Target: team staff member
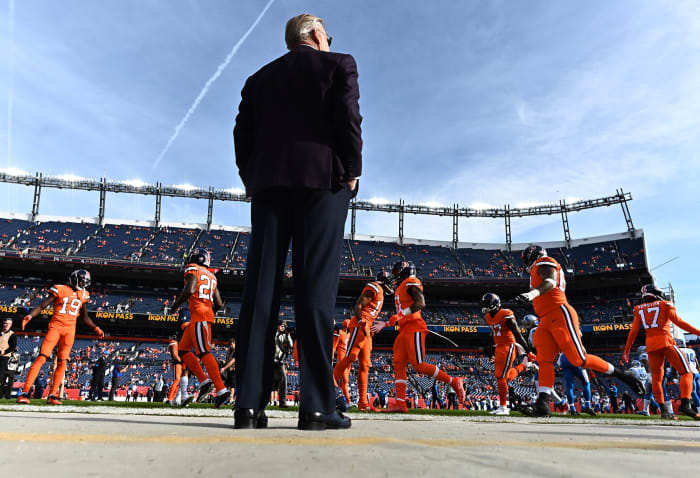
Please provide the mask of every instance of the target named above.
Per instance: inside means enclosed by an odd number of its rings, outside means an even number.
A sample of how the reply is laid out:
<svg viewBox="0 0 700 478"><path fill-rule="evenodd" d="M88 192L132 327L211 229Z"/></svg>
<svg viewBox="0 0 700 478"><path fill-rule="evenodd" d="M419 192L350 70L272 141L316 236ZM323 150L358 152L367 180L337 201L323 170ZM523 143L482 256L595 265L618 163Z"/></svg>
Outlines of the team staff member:
<svg viewBox="0 0 700 478"><path fill-rule="evenodd" d="M213 408L218 408L225 403L231 392L225 387L220 375L218 362L211 352L212 328L214 321L214 313L221 308L223 304L218 289L216 276L208 270L210 263L210 253L203 249L195 249L188 259L184 274L185 284L172 306L173 310L178 310L180 306L187 302L191 317L190 325L185 328L182 338L178 345L178 354L182 360L197 377L200 383L200 397L204 395L209 383L213 383L217 393ZM209 378L204 373L201 364L206 368Z"/></svg>
<svg viewBox="0 0 700 478"><path fill-rule="evenodd" d="M345 224L350 199L357 193L357 180L362 170L362 146L357 65L351 55L330 52L331 37L327 34L323 20L310 14L301 14L287 21L285 40L289 52L268 64L248 78L243 89L234 131L235 154L240 176L251 201L251 237L246 268L246 279L237 331L237 379L239 387L234 418L236 428L262 428L267 422L263 412L270 398L274 331L278 320L282 277L291 238L297 338L300 358L300 392L299 429L314 430L349 428L352 422L337 411L332 374L332 338Z"/></svg>
<svg viewBox="0 0 700 478"><path fill-rule="evenodd" d="M86 305L90 299L87 290L91 283L91 278L88 271L80 269L72 272L69 278L69 285L53 285L49 290L49 295L44 301L29 312L23 319L22 327L23 331L29 322L43 310L53 304L53 313L49 323L48 331L42 342L40 353L30 368L21 395L17 398L17 403L30 403L28 394L37 377L42 366L47 361L54 349L58 346L57 363L47 404L59 405L63 404L58 398L59 389L64 379L67 363L75 338L76 324L78 316L88 327L92 328L99 338L104 338L104 332L92 322L88 315Z"/></svg>
<svg viewBox="0 0 700 478"><path fill-rule="evenodd" d="M3 322L2 328L0 331L0 398L5 397L5 382L4 378L10 360L12 356L16 351L17 347L17 336L11 329L13 322L11 318L6 318ZM12 386L12 382L9 385L11 392Z"/></svg>
<svg viewBox="0 0 700 478"><path fill-rule="evenodd" d="M629 361L629 353L640 329L643 325L645 332L646 347L651 373L653 394L663 409L664 405L663 401L664 397L662 384L666 359L680 375L681 403L679 412L696 419L700 419L697 413L692 409L690 401L693 388L693 373L686 356L678 348L671 332L671 323L686 331L700 336L700 330L684 321L677 315L675 307L672 302L666 300L662 290L651 283L642 287L642 297L643 303L635 306L633 323L628 335L623 360Z"/></svg>

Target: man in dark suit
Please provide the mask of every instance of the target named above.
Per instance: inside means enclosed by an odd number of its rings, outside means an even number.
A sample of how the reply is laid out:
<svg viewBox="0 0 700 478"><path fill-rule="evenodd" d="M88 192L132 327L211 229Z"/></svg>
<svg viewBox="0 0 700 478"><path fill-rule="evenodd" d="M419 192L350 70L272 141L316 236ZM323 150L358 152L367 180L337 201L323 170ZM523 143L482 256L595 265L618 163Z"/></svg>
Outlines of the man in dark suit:
<svg viewBox="0 0 700 478"><path fill-rule="evenodd" d="M298 428L310 430L350 427L350 419L336 411L331 359L334 312L339 277L343 235L349 201L357 191L357 180L361 173L361 122L356 64L352 56L328 52L331 41L320 18L305 13L288 20L284 39L290 52L263 67L246 81L234 130L236 161L251 204L252 232L247 261L246 281L237 333L237 375L239 394L234 415L236 428L263 428L268 424L263 410L271 397L274 338L278 320L282 277L290 240L292 244L292 260L300 369L300 410Z"/></svg>

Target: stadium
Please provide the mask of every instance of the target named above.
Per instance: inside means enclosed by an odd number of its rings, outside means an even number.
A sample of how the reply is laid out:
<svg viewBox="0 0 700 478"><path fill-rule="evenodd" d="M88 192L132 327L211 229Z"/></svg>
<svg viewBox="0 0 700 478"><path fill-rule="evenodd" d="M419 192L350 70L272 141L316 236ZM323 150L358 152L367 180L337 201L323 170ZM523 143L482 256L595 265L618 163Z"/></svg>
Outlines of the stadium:
<svg viewBox="0 0 700 478"><path fill-rule="evenodd" d="M91 400L113 400L109 403L152 405L159 375L167 391L174 383L167 344L179 318L168 306L177 296L186 259L197 248L209 249L225 306L215 315L216 356L223 364L229 337L235 336L245 275L249 228L212 225L212 210L219 201L246 201L246 197L208 188L179 188L160 185L134 185L106 180L68 180L42 175L1 174L1 181L34 188L32 212L2 218L0 256L3 274L0 284L0 312L19 323L25 314L45 298L52 283L63 283L72 270L86 267L93 277L88 311L107 336L99 340L81 323L65 379L64 399L84 402L92 394L94 367L101 356L108 363L102 388ZM510 242L510 218L555 214L562 218L563 240L541 243L566 269L569 297L579 313L586 348L620 364L623 345L631 325L633 305L640 300L639 285L651 282L643 230L634 228L628 205L633 196L620 190L608 197L522 209L512 208L482 210L387 204L356 200L351 203L351 232L345 239L336 311L337 327L352 315L355 298L379 270L388 269L398 260L412 261L424 283L427 306L423 314L432 334L427 338L427 361L441 366L454 376L466 375L468 413L487 414L497 408L498 395L494 371L491 331L481 311L480 299L485 292L497 292L520 319L534 311L510 300L527 287L527 276L520 261L521 250L529 245ZM94 190L100 212L96 218L42 216L41 192L47 188ZM579 210L619 206L628 230L603 236L572 240L568 231L568 216ZM391 327L375 337L369 380L369 390L379 404L395 395L390 347L397 332ZM108 192L153 195L156 203L153 221L116 221L103 217ZM10 398L19 394L52 312L47 309L22 332L18 331L19 362ZM402 227L404 214L448 216L454 225L452 242L404 238ZM196 224L166 223L159 221L160 197L165 195L208 201L208 221ZM460 243L458 218L476 215L503 221L506 234L503 244ZM400 218L397 238L355 235L354 211L392 212ZM417 411L448 409L448 391L428 377L413 374L409 394ZM599 416L622 417L607 398L613 384L620 395L635 393L620 380L597 377L593 389ZM291 263L288 259L279 321L295 331ZM511 391L527 402L536 396L535 373L525 372L510 383ZM287 403L298 403L298 363L291 355L287 356ZM357 400L356 365L350 379L353 405ZM670 380L668 390L678 408L679 387ZM569 405L552 403L553 409L565 418ZM563 379L558 374L556 388L563 396ZM41 369L47 378L52 374L50 362ZM381 314L386 319L394 305L387 304ZM643 409L641 397L636 399L633 412ZM196 390L198 383L192 379L189 390ZM673 287L669 284L666 292L673 298ZM204 413L206 409L194 408L193 413ZM578 401L581 390L574 391Z"/></svg>
<svg viewBox="0 0 700 478"><path fill-rule="evenodd" d="M3 471L12 476L123 476L143 473L172 476L594 476L696 473L700 419L700 302L696 293L700 228L692 216L700 204L700 93L700 7L692 2L434 2L309 2L305 0L230 2L7 2L0 6L0 380L0 437Z"/></svg>

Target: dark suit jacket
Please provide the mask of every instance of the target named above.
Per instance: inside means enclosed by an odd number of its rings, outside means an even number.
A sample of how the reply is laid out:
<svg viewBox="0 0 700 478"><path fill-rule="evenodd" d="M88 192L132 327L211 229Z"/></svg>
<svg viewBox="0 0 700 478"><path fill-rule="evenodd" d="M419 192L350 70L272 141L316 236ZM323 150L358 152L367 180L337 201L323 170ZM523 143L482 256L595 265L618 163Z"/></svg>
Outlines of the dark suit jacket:
<svg viewBox="0 0 700 478"><path fill-rule="evenodd" d="M303 187L328 190L338 187L341 183L360 176L362 163L361 116L359 112L359 92L356 64L352 55L319 51L307 46L300 46L263 67L246 81L233 133L237 166L248 195L272 187Z"/></svg>

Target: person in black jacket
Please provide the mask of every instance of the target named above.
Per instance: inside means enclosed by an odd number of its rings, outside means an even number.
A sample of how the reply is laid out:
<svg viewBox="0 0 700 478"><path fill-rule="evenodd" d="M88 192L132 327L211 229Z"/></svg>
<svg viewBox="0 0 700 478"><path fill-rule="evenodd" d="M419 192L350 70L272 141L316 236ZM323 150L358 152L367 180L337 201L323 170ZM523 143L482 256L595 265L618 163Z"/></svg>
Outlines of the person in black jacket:
<svg viewBox="0 0 700 478"><path fill-rule="evenodd" d="M330 52L331 37L327 34L323 20L308 13L288 20L285 35L288 53L264 66L246 80L233 133L237 166L251 204L252 230L246 269L246 281L237 333L237 377L239 392L234 415L236 428L265 427L267 422L264 412L272 387L273 340L278 319L282 276L291 239L300 370L300 410L298 428L304 429L349 428L350 420L336 411L331 359L334 312L340 269L343 234L349 200L357 193L358 179L362 171L362 146L357 65L351 55Z"/></svg>
<svg viewBox="0 0 700 478"><path fill-rule="evenodd" d="M12 390L12 383L6 378L8 369L8 365L12 356L16 353L17 347L17 335L11 330L13 322L9 317L2 321L2 326L0 329L0 398L4 397L9 398ZM12 375L14 378L14 371Z"/></svg>
<svg viewBox="0 0 700 478"><path fill-rule="evenodd" d="M93 368L93 372L90 390L89 393L88 400L103 400L102 395L104 384L106 365L106 363L103 356L101 354Z"/></svg>

